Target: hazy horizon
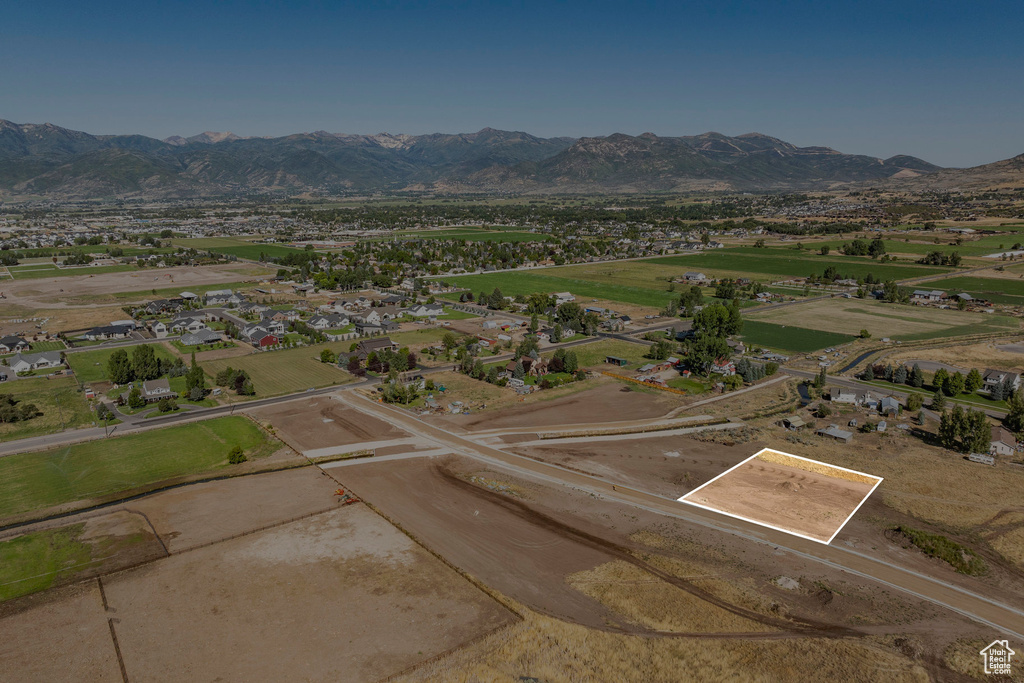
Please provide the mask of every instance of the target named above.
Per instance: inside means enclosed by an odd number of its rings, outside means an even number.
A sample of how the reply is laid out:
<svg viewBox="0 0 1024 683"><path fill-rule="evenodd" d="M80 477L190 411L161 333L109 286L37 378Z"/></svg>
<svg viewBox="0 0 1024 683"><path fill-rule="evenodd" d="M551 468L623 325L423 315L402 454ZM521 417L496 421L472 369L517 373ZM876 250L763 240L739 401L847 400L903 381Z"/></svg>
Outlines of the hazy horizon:
<svg viewBox="0 0 1024 683"><path fill-rule="evenodd" d="M11 7L0 30L0 58L13 67L0 72L0 87L6 95L0 117L21 123L45 123L96 134L141 134L160 139L212 130L271 137L320 130L351 134L473 132L485 127L523 131L542 137L653 133L671 137L715 131L731 136L756 131L801 146L828 146L843 152L884 158L906 153L943 166L975 166L1024 153L1024 92L1018 87L1024 55L1012 18L1024 15L1019 3L981 2L966 10L913 1L896 5L872 1L831 8L804 1L771 8L755 2L525 5L502 9L465 3L390 3L385 6L306 2L271 8L230 1L213 6L181 0L127 13L111 2Z"/></svg>

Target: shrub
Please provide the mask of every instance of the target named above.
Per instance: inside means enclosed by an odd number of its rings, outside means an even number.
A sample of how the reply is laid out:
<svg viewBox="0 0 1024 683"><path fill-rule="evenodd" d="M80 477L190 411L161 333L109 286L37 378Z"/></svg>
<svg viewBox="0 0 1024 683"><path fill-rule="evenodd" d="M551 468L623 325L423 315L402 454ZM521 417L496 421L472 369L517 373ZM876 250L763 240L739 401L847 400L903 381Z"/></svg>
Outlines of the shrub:
<svg viewBox="0 0 1024 683"><path fill-rule="evenodd" d="M973 551L958 544L944 536L915 529L900 525L896 525L892 530L901 535L927 555L943 560L949 564L958 572L970 575L978 575L987 572L988 567L982 558Z"/></svg>
<svg viewBox="0 0 1024 683"><path fill-rule="evenodd" d="M239 464L246 461L247 459L241 447L237 445L228 452L228 462L231 464Z"/></svg>
<svg viewBox="0 0 1024 683"><path fill-rule="evenodd" d="M827 404L821 403L817 408L815 415L820 418L825 418L829 417L832 413L831 409Z"/></svg>

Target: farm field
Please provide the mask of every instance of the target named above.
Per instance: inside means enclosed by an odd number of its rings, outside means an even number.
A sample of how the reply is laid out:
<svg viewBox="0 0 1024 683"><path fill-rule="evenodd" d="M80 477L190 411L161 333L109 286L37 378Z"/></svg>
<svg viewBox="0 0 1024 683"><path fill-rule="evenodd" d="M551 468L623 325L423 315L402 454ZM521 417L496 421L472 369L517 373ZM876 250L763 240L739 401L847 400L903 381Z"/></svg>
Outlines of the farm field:
<svg viewBox="0 0 1024 683"><path fill-rule="evenodd" d="M63 431L91 425L93 418L89 405L76 380L72 377L56 377L49 379L40 377L11 380L0 384L0 394L12 394L16 401L35 405L43 414L26 421L0 424L0 440L7 441Z"/></svg>
<svg viewBox="0 0 1024 683"><path fill-rule="evenodd" d="M913 264L882 264L865 257L824 256L788 249L740 247L714 250L688 255L678 255L650 259L650 263L675 266L682 270L694 270L718 277L747 277L757 280L775 280L780 276L805 277L813 274L821 275L828 266L835 267L840 276L859 279L871 274L880 280L899 280L949 272L953 269Z"/></svg>
<svg viewBox="0 0 1024 683"><path fill-rule="evenodd" d="M625 341L610 340L585 344L567 349L576 353L579 366L611 371L624 370L634 370L638 367L650 361L644 357L648 350L647 346ZM629 364L623 368L606 364L604 359L608 356L614 356L628 360ZM543 356L548 357L554 353L545 352Z"/></svg>
<svg viewBox="0 0 1024 683"><path fill-rule="evenodd" d="M782 308L753 311L745 314L744 335L762 336L768 330L755 323L769 323L843 335L858 335L862 329L867 329L874 338L888 337L906 341L1002 331L1011 332L1020 328L1015 318L1010 317L926 307L891 304L865 299L825 299ZM828 342L827 346L842 342ZM754 322L753 329L746 329Z"/></svg>
<svg viewBox="0 0 1024 683"><path fill-rule="evenodd" d="M253 353L243 356L208 361L201 364L205 372L212 380L218 372L228 367L245 370L251 378L257 397L265 397L302 391L311 387L315 388L351 382L353 377L335 365L320 363L319 354L324 345L317 346ZM347 350L349 343L339 342L326 345L337 350L343 348Z"/></svg>
<svg viewBox="0 0 1024 683"><path fill-rule="evenodd" d="M66 355L68 363L80 383L98 382L107 380L107 364L111 354L116 350L122 350L126 351L131 361L133 349L138 345L117 348L90 350L86 351L74 351ZM159 359L173 360L177 357L162 343L152 343L147 345L154 349L155 356Z"/></svg>
<svg viewBox="0 0 1024 683"><path fill-rule="evenodd" d="M950 292L966 292L977 298L988 300L1000 304L1024 305L1024 279L1003 277L988 277L965 276L945 278L928 282L925 286L930 289L938 289Z"/></svg>
<svg viewBox="0 0 1024 683"><path fill-rule="evenodd" d="M966 238L961 245L955 244L956 235L943 235L937 244L931 239L921 236L911 236L909 242L899 239L885 239L886 253L900 255L923 256L936 250L946 254L956 252L963 257L979 257L1005 250L1011 249L1014 243L1021 241L1021 236L1013 234L1002 234L981 237L976 239ZM806 243L807 251L815 255L821 246L829 246L833 252L829 256L820 258L834 258L842 244L851 242L853 238L837 240L833 239Z"/></svg>
<svg viewBox="0 0 1024 683"><path fill-rule="evenodd" d="M175 477L226 467L228 451L235 445L241 446L250 459L270 455L281 445L268 437L248 419L241 417L223 417L195 423L77 444L38 453L13 454L0 459L0 518L88 499L95 499Z"/></svg>
<svg viewBox="0 0 1024 683"><path fill-rule="evenodd" d="M489 294L497 287L504 295L511 295L570 291L579 299L597 299L629 303L652 308L663 308L670 299L679 296L668 291L668 283L663 281L656 287L650 274L651 285L630 274L644 268L633 264L642 262L628 262L629 268L612 268L610 263L603 268L612 274L601 277L596 271L581 269L597 267L591 266L556 268L531 271L520 271L449 277L443 279L456 287L463 287L473 292L475 297L481 290Z"/></svg>
<svg viewBox="0 0 1024 683"><path fill-rule="evenodd" d="M261 254L269 258L281 258L293 253L304 253L303 249L277 244L256 243L241 239L223 238L189 238L172 240L175 245L199 250L232 255L241 258L259 261Z"/></svg>
<svg viewBox="0 0 1024 683"><path fill-rule="evenodd" d="M753 320L745 320L741 337L747 344L796 353L806 353L852 341L856 338L851 335L804 328L793 325L784 325Z"/></svg>

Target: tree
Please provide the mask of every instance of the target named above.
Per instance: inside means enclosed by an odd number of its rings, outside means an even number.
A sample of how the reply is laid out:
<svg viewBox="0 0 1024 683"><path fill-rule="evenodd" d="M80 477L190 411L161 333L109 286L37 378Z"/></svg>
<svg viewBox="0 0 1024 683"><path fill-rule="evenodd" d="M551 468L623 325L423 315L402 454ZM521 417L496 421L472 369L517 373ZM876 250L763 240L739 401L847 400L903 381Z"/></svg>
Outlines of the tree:
<svg viewBox="0 0 1024 683"><path fill-rule="evenodd" d="M816 410L815 415L820 418L825 418L829 417L832 413L831 409L828 405L824 403L820 403Z"/></svg>
<svg viewBox="0 0 1024 683"><path fill-rule="evenodd" d="M964 392L965 384L965 377L959 372L954 372L953 374L948 376L944 385L944 392L950 396L957 396Z"/></svg>
<svg viewBox="0 0 1024 683"><path fill-rule="evenodd" d="M909 378L908 383L911 387L920 388L924 386L924 379L923 372L917 363L915 363L912 368Z"/></svg>
<svg viewBox="0 0 1024 683"><path fill-rule="evenodd" d="M989 392L989 398L994 401L1000 401L1007 397L1004 391L1004 387L1002 383L994 383Z"/></svg>
<svg viewBox="0 0 1024 683"><path fill-rule="evenodd" d="M321 363L325 363L330 364L336 362L336 356L334 352L329 348L324 348L320 354L320 359Z"/></svg>
<svg viewBox="0 0 1024 683"><path fill-rule="evenodd" d="M923 399L921 395L917 393L909 393L907 400L907 409L910 411L915 411L920 410L923 404Z"/></svg>
<svg viewBox="0 0 1024 683"><path fill-rule="evenodd" d="M980 372L975 368L970 371L967 376L965 382L965 392L973 393L982 387L983 381Z"/></svg>
<svg viewBox="0 0 1024 683"><path fill-rule="evenodd" d="M134 372L126 350L122 349L115 349L108 358L107 369L108 378L114 383L120 385L130 383L134 378Z"/></svg>
<svg viewBox="0 0 1024 683"><path fill-rule="evenodd" d="M871 337L871 333L866 329L862 329L860 332L860 337L866 339L870 338Z"/></svg>
<svg viewBox="0 0 1024 683"><path fill-rule="evenodd" d="M513 378L521 380L525 377L525 370L521 359L517 360L512 373Z"/></svg>
<svg viewBox="0 0 1024 683"><path fill-rule="evenodd" d="M228 459L229 464L239 464L247 460L243 450L240 446L236 445L229 450Z"/></svg>
<svg viewBox="0 0 1024 683"><path fill-rule="evenodd" d="M536 333L539 328L539 322L538 317L536 311L531 316L529 324L529 332Z"/></svg>
<svg viewBox="0 0 1024 683"><path fill-rule="evenodd" d="M822 367L817 374L813 383L814 388L819 390L823 388L827 380L826 368Z"/></svg>
<svg viewBox="0 0 1024 683"><path fill-rule="evenodd" d="M1007 414L1004 419L1004 423L1008 429L1016 433L1024 432L1024 389L1018 389L1012 395L1007 398Z"/></svg>
<svg viewBox="0 0 1024 683"><path fill-rule="evenodd" d="M348 360L347 368L348 372L354 375L362 375L361 363L359 358L357 354L352 354Z"/></svg>
<svg viewBox="0 0 1024 683"><path fill-rule="evenodd" d="M170 412L178 407L169 397L164 397L159 400L157 404L158 410L162 413Z"/></svg>
<svg viewBox="0 0 1024 683"><path fill-rule="evenodd" d="M898 384L905 384L908 376L906 366L901 364L899 367L894 370L891 382Z"/></svg>
<svg viewBox="0 0 1024 683"><path fill-rule="evenodd" d="M931 403L931 408L936 411L940 411L944 409L946 401L944 395L941 390L936 390L933 396Z"/></svg>
<svg viewBox="0 0 1024 683"><path fill-rule="evenodd" d="M147 344L143 344L135 347L132 354L132 368L135 379L144 380L149 380L156 379L161 373L159 364L152 346Z"/></svg>
<svg viewBox="0 0 1024 683"><path fill-rule="evenodd" d="M935 372L933 378L932 385L936 391L945 391L949 377L948 371L944 368L940 367Z"/></svg>
<svg viewBox="0 0 1024 683"><path fill-rule="evenodd" d="M144 407L146 403L141 394L141 392L138 386L133 386L128 396L127 401L128 407L132 409L138 409Z"/></svg>
<svg viewBox="0 0 1024 683"><path fill-rule="evenodd" d="M819 251L820 255L827 256L830 252L830 247L827 245L823 245L820 249Z"/></svg>
<svg viewBox="0 0 1024 683"><path fill-rule="evenodd" d="M863 377L865 381L873 381L875 378L874 368L873 365L869 364L863 373Z"/></svg>
<svg viewBox="0 0 1024 683"><path fill-rule="evenodd" d="M578 359L576 354L573 350L566 353L564 363L564 371L571 374L577 373L578 368Z"/></svg>

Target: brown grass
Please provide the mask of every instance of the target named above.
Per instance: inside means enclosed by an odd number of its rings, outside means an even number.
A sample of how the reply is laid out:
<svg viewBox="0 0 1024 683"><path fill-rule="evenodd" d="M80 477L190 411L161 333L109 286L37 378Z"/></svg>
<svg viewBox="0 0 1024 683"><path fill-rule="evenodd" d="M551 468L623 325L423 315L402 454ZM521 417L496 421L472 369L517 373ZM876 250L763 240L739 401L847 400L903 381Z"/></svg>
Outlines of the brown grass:
<svg viewBox="0 0 1024 683"><path fill-rule="evenodd" d="M784 465L829 477L873 485L878 482L878 478L846 471L826 464L821 464L790 456L784 453L772 450L766 450L758 455L756 459L772 463Z"/></svg>
<svg viewBox="0 0 1024 683"><path fill-rule="evenodd" d="M734 614L669 584L634 565L621 561L613 561L589 570L570 575L566 581L576 589L601 603L630 622L656 631L686 633L765 632L778 630L771 627Z"/></svg>
<svg viewBox="0 0 1024 683"><path fill-rule="evenodd" d="M928 681L927 672L915 663L872 642L808 638L776 640L740 639L652 638L603 632L567 623L520 608L525 620L396 679L405 682L452 682L485 681L517 683L527 676L547 682L620 681L666 682L724 680L763 680L920 681Z"/></svg>

